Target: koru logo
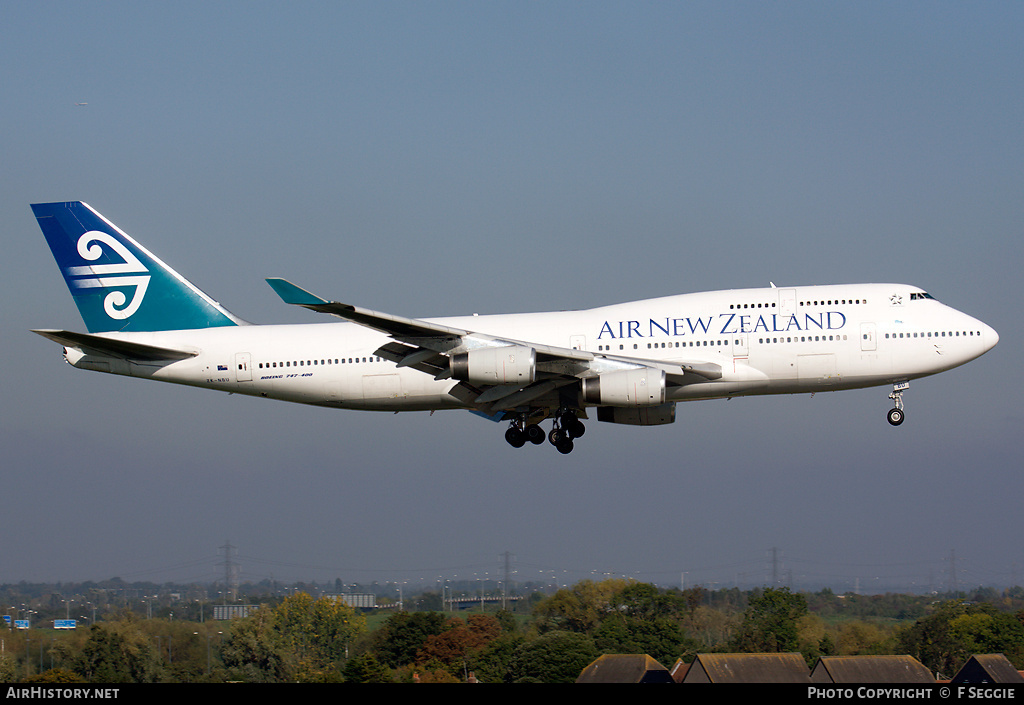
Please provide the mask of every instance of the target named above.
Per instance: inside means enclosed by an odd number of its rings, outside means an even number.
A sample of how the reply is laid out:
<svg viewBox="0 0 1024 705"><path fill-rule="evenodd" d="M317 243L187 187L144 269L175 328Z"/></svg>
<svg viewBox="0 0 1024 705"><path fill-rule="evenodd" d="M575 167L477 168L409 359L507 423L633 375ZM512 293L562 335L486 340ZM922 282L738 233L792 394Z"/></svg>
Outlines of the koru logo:
<svg viewBox="0 0 1024 705"><path fill-rule="evenodd" d="M111 291L104 297L104 311L110 318L120 320L127 319L137 311L142 303L150 280L149 270L119 241L109 234L95 230L84 233L79 239L77 245L78 254L86 261L97 261L103 254L103 245L107 246L123 259L123 264L99 264L67 267L66 272L73 286L80 289L97 288L134 287L134 295L129 303L123 291L117 290Z"/></svg>

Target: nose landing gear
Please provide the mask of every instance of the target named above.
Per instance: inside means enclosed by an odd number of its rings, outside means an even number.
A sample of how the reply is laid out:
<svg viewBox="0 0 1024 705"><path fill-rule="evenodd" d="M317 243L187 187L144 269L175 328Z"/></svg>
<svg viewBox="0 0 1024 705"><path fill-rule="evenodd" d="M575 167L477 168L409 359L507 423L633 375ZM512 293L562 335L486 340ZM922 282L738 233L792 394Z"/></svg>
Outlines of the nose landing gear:
<svg viewBox="0 0 1024 705"><path fill-rule="evenodd" d="M887 419L890 424L894 426L898 426L903 423L905 416L903 408L902 394L910 387L908 382L893 384L893 390L888 397L894 401L894 407L887 414Z"/></svg>

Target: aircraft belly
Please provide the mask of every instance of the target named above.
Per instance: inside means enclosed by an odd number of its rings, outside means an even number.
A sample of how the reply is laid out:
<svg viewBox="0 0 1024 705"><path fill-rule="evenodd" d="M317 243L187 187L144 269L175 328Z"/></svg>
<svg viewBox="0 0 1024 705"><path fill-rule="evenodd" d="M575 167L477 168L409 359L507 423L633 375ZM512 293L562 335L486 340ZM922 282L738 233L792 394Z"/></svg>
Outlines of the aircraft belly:
<svg viewBox="0 0 1024 705"><path fill-rule="evenodd" d="M762 394L771 381L768 375L750 364L747 358L734 358L731 364L723 365L723 378L711 381L701 381L670 388L667 393L668 400L682 401L702 399L720 398L734 396Z"/></svg>
<svg viewBox="0 0 1024 705"><path fill-rule="evenodd" d="M722 380L696 383L671 389L667 393L667 401L687 401L703 399L725 398L731 396L749 395L761 393L767 385L766 381L758 382Z"/></svg>
<svg viewBox="0 0 1024 705"><path fill-rule="evenodd" d="M837 384L839 377L835 353L818 353L816 354L801 354L797 356L797 372L800 383L809 386L829 385Z"/></svg>
<svg viewBox="0 0 1024 705"><path fill-rule="evenodd" d="M362 376L362 398L365 408L390 408L399 407L406 402L406 396L403 392L400 374L392 373L367 374Z"/></svg>
<svg viewBox="0 0 1024 705"><path fill-rule="evenodd" d="M323 405L356 410L399 411L412 411L461 408L462 404L448 394L448 389L453 386L451 382L438 382L423 373L409 370L394 372L383 370L377 373L347 376L327 381L323 386Z"/></svg>

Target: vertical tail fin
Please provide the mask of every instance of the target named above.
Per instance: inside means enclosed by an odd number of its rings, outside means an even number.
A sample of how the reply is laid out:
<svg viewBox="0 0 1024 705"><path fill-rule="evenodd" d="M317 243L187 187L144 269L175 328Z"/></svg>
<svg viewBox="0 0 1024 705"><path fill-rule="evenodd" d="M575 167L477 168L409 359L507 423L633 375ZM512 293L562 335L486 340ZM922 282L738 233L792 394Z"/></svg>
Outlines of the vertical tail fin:
<svg viewBox="0 0 1024 705"><path fill-rule="evenodd" d="M32 204L33 211L90 333L118 331L134 332L191 329L244 324L84 202Z"/></svg>

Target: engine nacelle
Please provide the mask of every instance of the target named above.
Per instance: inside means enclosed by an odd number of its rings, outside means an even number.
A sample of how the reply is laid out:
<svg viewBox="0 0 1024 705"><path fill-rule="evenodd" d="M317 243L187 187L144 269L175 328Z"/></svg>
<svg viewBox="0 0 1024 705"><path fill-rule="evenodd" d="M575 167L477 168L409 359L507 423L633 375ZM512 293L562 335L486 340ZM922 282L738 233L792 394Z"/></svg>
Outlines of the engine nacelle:
<svg viewBox="0 0 1024 705"><path fill-rule="evenodd" d="M452 378L472 383L508 385L517 384L530 384L535 380L536 368L536 350L526 346L503 346L492 348L482 348L452 355L450 363Z"/></svg>
<svg viewBox="0 0 1024 705"><path fill-rule="evenodd" d="M603 406L627 407L650 406L664 404L666 397L666 375L664 371L653 368L644 368L621 370L602 374L598 376L583 379L583 397L587 403Z"/></svg>
<svg viewBox="0 0 1024 705"><path fill-rule="evenodd" d="M673 401L665 404L655 406L631 408L617 407L597 407L597 421L642 426L670 424L675 421L675 411L676 405Z"/></svg>

